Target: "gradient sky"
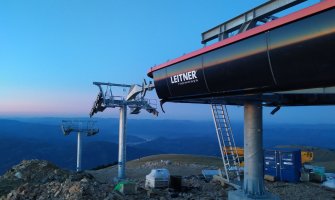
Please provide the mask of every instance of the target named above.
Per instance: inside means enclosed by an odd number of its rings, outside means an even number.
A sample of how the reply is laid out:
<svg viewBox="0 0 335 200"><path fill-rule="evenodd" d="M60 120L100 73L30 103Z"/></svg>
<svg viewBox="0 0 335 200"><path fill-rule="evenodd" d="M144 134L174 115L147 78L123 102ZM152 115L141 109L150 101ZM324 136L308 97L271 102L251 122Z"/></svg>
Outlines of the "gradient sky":
<svg viewBox="0 0 335 200"><path fill-rule="evenodd" d="M98 91L92 82L97 81L120 83L141 83L148 69L154 65L161 63L202 47L200 41L202 32L260 4L266 0L211 0L207 1L181 0L101 0L94 1L82 0L2 0L0 7L0 117L71 116L87 116ZM269 115L270 109L265 109L264 115L266 120L275 122L322 123L332 123L335 107L305 107L301 108L284 108L274 116ZM184 119L211 120L209 105L195 105L166 103L165 108L167 114L161 114L159 119ZM232 120L243 120L243 107L229 107ZM117 109L104 111L96 116L100 117L117 116ZM132 118L152 118L148 113ZM307 5L318 1L310 0ZM150 97L157 98L153 92Z"/></svg>

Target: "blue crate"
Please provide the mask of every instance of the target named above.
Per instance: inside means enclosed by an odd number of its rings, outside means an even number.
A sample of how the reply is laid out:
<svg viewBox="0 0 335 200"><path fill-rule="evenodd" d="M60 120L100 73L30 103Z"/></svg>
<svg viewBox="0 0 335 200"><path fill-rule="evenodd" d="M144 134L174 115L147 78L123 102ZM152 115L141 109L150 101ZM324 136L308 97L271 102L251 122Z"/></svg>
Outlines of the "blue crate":
<svg viewBox="0 0 335 200"><path fill-rule="evenodd" d="M293 183L299 182L300 178L301 160L301 150L299 149L285 148L275 148L273 149L268 149L264 151L264 174L274 176L276 180L290 182L295 182Z"/></svg>

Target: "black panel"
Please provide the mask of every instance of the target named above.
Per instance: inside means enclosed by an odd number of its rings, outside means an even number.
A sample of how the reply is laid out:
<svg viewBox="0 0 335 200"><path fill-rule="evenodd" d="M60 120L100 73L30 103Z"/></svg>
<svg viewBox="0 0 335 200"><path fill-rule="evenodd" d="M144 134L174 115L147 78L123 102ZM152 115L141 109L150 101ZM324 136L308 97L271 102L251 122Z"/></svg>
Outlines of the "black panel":
<svg viewBox="0 0 335 200"><path fill-rule="evenodd" d="M266 87L273 86L274 84L267 55L266 34L261 34L244 40L205 54L203 58L204 63L203 63L206 80L210 91L213 92L224 92L244 90L251 90L260 89Z"/></svg>
<svg viewBox="0 0 335 200"><path fill-rule="evenodd" d="M201 56L197 56L199 57L192 58L188 60L173 65L167 68L167 77L166 79L172 95L173 97L180 96L192 96L197 95L204 94L208 93L206 85L203 74L202 65L202 60Z"/></svg>
<svg viewBox="0 0 335 200"><path fill-rule="evenodd" d="M156 92L159 98L161 99L165 99L169 97L170 97L170 93L168 89L167 83L165 79L166 77L166 68L165 68L158 70L154 72L153 73L154 81Z"/></svg>
<svg viewBox="0 0 335 200"><path fill-rule="evenodd" d="M335 81L335 10L333 9L322 13L318 14L276 29L270 32L269 37L270 58L276 79L281 88L304 88L322 86L334 85Z"/></svg>

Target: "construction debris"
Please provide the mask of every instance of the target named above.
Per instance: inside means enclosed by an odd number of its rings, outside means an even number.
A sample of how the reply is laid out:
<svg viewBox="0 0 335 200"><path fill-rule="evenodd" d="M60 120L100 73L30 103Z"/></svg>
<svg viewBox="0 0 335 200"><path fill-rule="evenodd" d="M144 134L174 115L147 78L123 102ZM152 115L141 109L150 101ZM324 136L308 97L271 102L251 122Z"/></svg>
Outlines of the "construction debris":
<svg viewBox="0 0 335 200"><path fill-rule="evenodd" d="M326 181L326 176L324 174L314 173L310 173L310 181L318 183L324 183L322 182Z"/></svg>
<svg viewBox="0 0 335 200"><path fill-rule="evenodd" d="M135 194L137 193L137 184L132 182L124 181L123 181L119 183L115 186L114 190L117 191L118 191L124 195Z"/></svg>
<svg viewBox="0 0 335 200"><path fill-rule="evenodd" d="M309 182L310 180L310 174L307 170L307 172L303 170L301 172L300 181L303 182Z"/></svg>
<svg viewBox="0 0 335 200"><path fill-rule="evenodd" d="M202 174L207 181L209 181L213 179L213 176L217 175L221 175L222 174L220 169L204 169L203 171L202 169Z"/></svg>
<svg viewBox="0 0 335 200"><path fill-rule="evenodd" d="M270 175L266 175L268 174L264 175L264 180L270 181L273 182L275 181L275 177Z"/></svg>
<svg viewBox="0 0 335 200"><path fill-rule="evenodd" d="M169 186L169 184L170 174L168 170L164 168L160 168L162 169L152 169L150 173L151 174L146 175L146 179L145 186L147 188L165 188Z"/></svg>
<svg viewBox="0 0 335 200"><path fill-rule="evenodd" d="M329 180L325 181L322 185L328 188L335 189L335 180Z"/></svg>
<svg viewBox="0 0 335 200"><path fill-rule="evenodd" d="M171 175L170 178L169 184L169 188L171 188L175 190L176 191L181 191L182 189L182 176Z"/></svg>
<svg viewBox="0 0 335 200"><path fill-rule="evenodd" d="M222 176L223 175L214 175L212 181L214 183L219 183L221 186L226 187L227 187L227 183L226 185L225 180Z"/></svg>

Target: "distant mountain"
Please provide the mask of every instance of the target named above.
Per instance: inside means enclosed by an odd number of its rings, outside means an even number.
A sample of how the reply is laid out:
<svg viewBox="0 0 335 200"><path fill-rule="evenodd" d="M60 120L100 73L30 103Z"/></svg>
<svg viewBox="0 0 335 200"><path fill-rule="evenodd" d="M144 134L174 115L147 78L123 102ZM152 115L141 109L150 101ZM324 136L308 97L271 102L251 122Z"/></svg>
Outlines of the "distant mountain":
<svg viewBox="0 0 335 200"><path fill-rule="evenodd" d="M290 145L311 146L325 148L335 149L335 125L329 124L268 124L264 126L264 137L263 141L265 148L281 145Z"/></svg>
<svg viewBox="0 0 335 200"><path fill-rule="evenodd" d="M25 138L47 140L52 140L57 141L55 140L66 141L76 141L76 133L70 135L65 137L62 132L60 126L62 120L54 120L50 123L43 124L44 120L38 124L38 121L29 122L30 120L23 121L3 119L0 119L0 126L1 130L0 131L1 137L20 138ZM99 126L100 132L93 137L83 137L84 140L93 141L109 141L114 143L118 143L118 127L110 127L105 123ZM127 142L131 144L134 143L139 143L147 141L140 137L132 135L129 132L127 135Z"/></svg>
<svg viewBox="0 0 335 200"><path fill-rule="evenodd" d="M159 137L176 138L182 137L205 136L212 132L215 136L215 130L213 121L202 121L180 120L159 120L155 119L151 120L147 119L128 119L127 124L127 135L137 136L141 138L152 139ZM101 139L102 138L109 137L110 134L116 135L118 134L119 122L119 118L92 118L97 122L96 125L100 130L101 134L95 136ZM51 125L59 127L61 122L64 118L16 118L14 120L26 123L33 124L39 124ZM78 118L81 119L88 119L86 118ZM68 118L69 121L71 118ZM0 124L1 126L1 119Z"/></svg>
<svg viewBox="0 0 335 200"><path fill-rule="evenodd" d="M76 162L76 134L71 134L65 137L62 133L60 127L61 118L33 118L29 119L0 119L0 173L24 159L30 159L35 158L49 160L64 168L74 169ZM127 141L128 147L127 152L128 160L151 154L164 153L177 153L188 154L209 155L216 156L220 155L213 122L209 121L156 120L129 120L127 126ZM329 124L311 125L295 124L264 124L264 132L263 143L265 148L281 145L290 145L311 146L325 148L335 149L335 125ZM101 165L111 163L117 161L118 125L118 119L102 119L98 118L96 126L101 130L96 136L90 137L83 137L84 148L83 149L83 167L87 169ZM243 146L243 124L239 122L232 124L235 141L237 146Z"/></svg>
<svg viewBox="0 0 335 200"><path fill-rule="evenodd" d="M59 142L40 140L41 139L27 138L23 139L19 138L15 138L1 137L0 144L0 174L2 174L12 166L24 160L31 159L37 159L48 160L63 168L74 170L76 166L76 143L67 141ZM88 169L103 165L112 163L117 161L118 151L118 145L114 143L108 142L95 141L93 142L83 142L82 163L83 169ZM148 150L144 148L139 148L128 146L127 149L127 161L149 155L159 154L162 151L156 150Z"/></svg>
<svg viewBox="0 0 335 200"><path fill-rule="evenodd" d="M62 139L65 137L60 137L61 133L60 127L58 126L42 124L28 123L15 120L0 119L1 135L2 136L13 137L18 138L16 137L24 138L28 137L30 138L39 139L44 138L53 139L55 138Z"/></svg>

